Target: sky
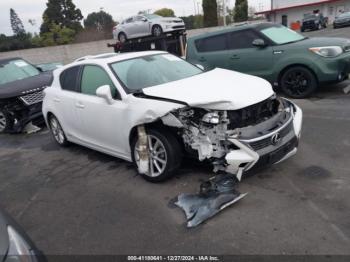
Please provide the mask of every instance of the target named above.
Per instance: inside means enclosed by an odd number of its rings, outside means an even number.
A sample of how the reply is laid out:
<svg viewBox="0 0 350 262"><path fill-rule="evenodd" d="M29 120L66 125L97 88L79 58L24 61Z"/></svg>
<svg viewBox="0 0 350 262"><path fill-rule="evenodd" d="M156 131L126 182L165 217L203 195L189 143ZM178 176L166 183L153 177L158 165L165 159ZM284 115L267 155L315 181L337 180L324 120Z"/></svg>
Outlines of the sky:
<svg viewBox="0 0 350 262"><path fill-rule="evenodd" d="M195 5L197 13L199 8L202 13L201 4L201 0L97 0L73 0L73 3L81 10L84 17L86 17L89 13L98 11L102 8L113 16L114 20L119 21L126 17L134 15L141 10L149 10L152 12L158 9L165 7L173 9L177 16L187 16L195 13ZM47 0L0 0L0 34L12 35L12 32L10 22L10 8L14 9L22 21L27 32L38 32L42 21L42 14L46 7ZM269 8L270 0L248 0L250 5L255 7L259 11L265 10ZM227 4L231 8L234 6L235 0L226 0ZM30 19L35 20L36 25L32 26L28 21Z"/></svg>

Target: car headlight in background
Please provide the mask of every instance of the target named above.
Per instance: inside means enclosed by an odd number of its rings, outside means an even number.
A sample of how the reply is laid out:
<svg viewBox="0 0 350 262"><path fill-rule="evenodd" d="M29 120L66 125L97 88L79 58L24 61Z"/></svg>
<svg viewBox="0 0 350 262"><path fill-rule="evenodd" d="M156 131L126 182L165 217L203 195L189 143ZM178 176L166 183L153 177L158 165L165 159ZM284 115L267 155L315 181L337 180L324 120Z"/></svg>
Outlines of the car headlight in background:
<svg viewBox="0 0 350 262"><path fill-rule="evenodd" d="M342 47L338 46L328 46L326 47L317 47L309 48L310 51L314 52L314 53L323 57L327 57L329 58L336 57L342 54L343 52L343 51Z"/></svg>
<svg viewBox="0 0 350 262"><path fill-rule="evenodd" d="M214 113L207 113L202 119L202 121L206 123L215 125L219 124L220 120L220 118L218 114L213 112Z"/></svg>
<svg viewBox="0 0 350 262"><path fill-rule="evenodd" d="M9 248L6 261L12 261L29 262L33 262L34 257L28 244L20 235L17 231L10 226L7 227L9 238Z"/></svg>

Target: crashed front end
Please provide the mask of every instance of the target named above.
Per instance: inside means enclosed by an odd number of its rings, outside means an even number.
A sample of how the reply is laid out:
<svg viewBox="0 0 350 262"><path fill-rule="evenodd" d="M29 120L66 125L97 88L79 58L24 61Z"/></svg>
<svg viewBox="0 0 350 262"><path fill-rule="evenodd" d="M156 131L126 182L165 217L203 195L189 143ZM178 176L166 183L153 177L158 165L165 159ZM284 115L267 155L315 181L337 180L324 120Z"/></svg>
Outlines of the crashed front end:
<svg viewBox="0 0 350 262"><path fill-rule="evenodd" d="M214 167L214 172L223 171L236 175L239 181L245 172L253 169L271 165L282 161L290 157L296 153L301 132L302 122L302 112L300 108L291 102L282 98L278 98L274 95L268 99L256 104L237 110L215 110L209 109L188 107L175 110L161 119L165 125L179 128L185 147L188 152L197 153L199 161L210 160Z"/></svg>

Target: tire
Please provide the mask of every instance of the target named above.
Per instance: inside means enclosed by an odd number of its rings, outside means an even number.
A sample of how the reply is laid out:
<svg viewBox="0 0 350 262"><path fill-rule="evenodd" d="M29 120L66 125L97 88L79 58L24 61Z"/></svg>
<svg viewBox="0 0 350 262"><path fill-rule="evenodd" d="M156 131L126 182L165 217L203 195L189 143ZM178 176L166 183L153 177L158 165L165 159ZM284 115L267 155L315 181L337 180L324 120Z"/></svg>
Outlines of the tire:
<svg viewBox="0 0 350 262"><path fill-rule="evenodd" d="M302 26L301 31L301 32L305 32L305 30Z"/></svg>
<svg viewBox="0 0 350 262"><path fill-rule="evenodd" d="M118 39L121 43L125 43L127 41L127 37L125 33L121 32L120 34L119 32Z"/></svg>
<svg viewBox="0 0 350 262"><path fill-rule="evenodd" d="M156 37L158 37L162 35L163 33L162 27L159 25L154 25L152 28L152 35Z"/></svg>
<svg viewBox="0 0 350 262"><path fill-rule="evenodd" d="M54 115L51 115L48 120L49 127L52 134L55 140L60 146L65 147L69 145L69 143L63 130L61 125L58 120Z"/></svg>
<svg viewBox="0 0 350 262"><path fill-rule="evenodd" d="M280 79L280 86L283 92L287 95L292 98L300 99L308 97L317 89L318 83L317 79L313 73L313 72L306 68L301 66L296 66L290 68L283 73Z"/></svg>
<svg viewBox="0 0 350 262"><path fill-rule="evenodd" d="M0 134L9 132L13 127L14 123L14 119L11 117L12 116L5 111L1 110L0 111Z"/></svg>
<svg viewBox="0 0 350 262"><path fill-rule="evenodd" d="M153 183L157 183L162 182L172 177L181 165L182 159L182 152L181 147L179 143L173 134L164 129L158 130L153 129L149 129L145 132L147 132L149 144L152 143L153 151L153 156L159 158L152 161L154 161L150 167L150 172L147 174L140 174L144 179L148 181ZM138 141L138 137L135 137L131 143L132 155L132 159L134 164L137 169L138 167L138 155L137 151ZM165 163L160 163L159 159L163 161ZM155 148L154 145L158 145ZM149 155L151 154L149 151Z"/></svg>

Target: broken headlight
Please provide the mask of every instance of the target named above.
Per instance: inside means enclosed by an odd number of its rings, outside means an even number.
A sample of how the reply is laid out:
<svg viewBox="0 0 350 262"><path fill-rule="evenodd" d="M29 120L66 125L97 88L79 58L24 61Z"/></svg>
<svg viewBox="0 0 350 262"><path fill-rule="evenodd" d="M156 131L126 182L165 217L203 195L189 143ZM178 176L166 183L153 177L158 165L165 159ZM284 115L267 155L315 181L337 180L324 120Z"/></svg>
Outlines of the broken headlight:
<svg viewBox="0 0 350 262"><path fill-rule="evenodd" d="M212 113L208 113L203 116L202 121L203 122L209 124L211 124L216 125L220 123L220 118L219 114L215 112L210 112Z"/></svg>

